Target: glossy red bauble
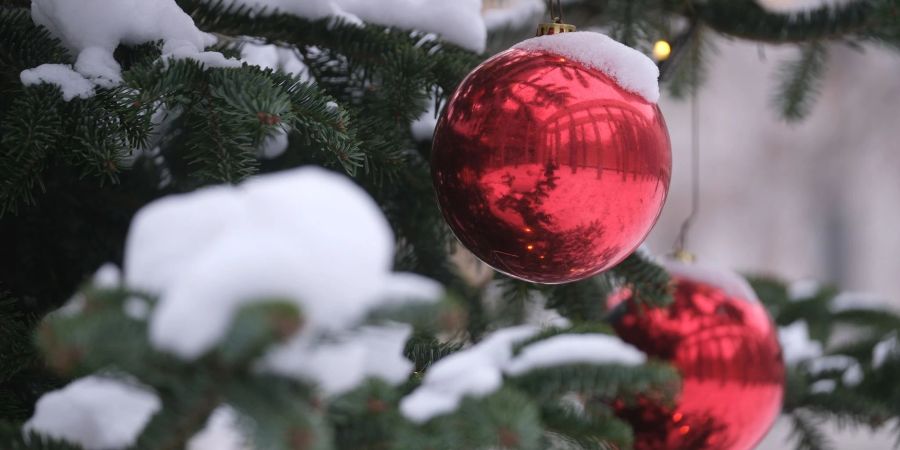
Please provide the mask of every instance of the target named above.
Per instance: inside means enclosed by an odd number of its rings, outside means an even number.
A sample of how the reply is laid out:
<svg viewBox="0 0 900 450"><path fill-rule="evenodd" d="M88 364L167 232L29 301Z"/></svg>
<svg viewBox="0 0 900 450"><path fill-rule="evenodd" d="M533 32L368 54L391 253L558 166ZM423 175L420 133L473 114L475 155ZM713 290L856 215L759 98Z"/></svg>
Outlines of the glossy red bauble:
<svg viewBox="0 0 900 450"><path fill-rule="evenodd" d="M435 131L432 158L432 172L440 206L453 232L470 251L495 269L515 277L538 283L561 283L583 279L614 266L638 247L655 223L667 195L671 169L670 140L658 106L625 89L601 71L550 52L512 49L491 58L467 77L449 101Z"/></svg>
<svg viewBox="0 0 900 450"><path fill-rule="evenodd" d="M635 450L745 450L753 448L764 436L780 412L784 389L785 370L776 330L767 312L745 281L733 273L671 262L665 265L673 276L675 303L668 309L640 309L631 304L622 304L613 323L620 337L653 357L672 363L682 375L683 388L673 407L642 399L636 406L616 405L617 414L635 428Z"/></svg>

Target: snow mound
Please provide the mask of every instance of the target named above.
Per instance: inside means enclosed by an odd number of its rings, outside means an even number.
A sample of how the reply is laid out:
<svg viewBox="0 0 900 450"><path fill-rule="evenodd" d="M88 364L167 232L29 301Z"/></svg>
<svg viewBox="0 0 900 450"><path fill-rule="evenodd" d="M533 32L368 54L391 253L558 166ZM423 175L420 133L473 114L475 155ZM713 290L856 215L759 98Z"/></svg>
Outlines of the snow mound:
<svg viewBox="0 0 900 450"><path fill-rule="evenodd" d="M824 7L836 8L858 0L757 0L757 4L769 12L783 14L796 14Z"/></svg>
<svg viewBox="0 0 900 450"><path fill-rule="evenodd" d="M423 423L437 416L449 413L457 409L463 397L484 397L494 392L503 385L503 369L512 358L512 346L537 334L539 328L532 326L519 326L496 331L481 342L467 349L453 354L439 361L428 370L420 387L400 401L400 410L404 416L415 423Z"/></svg>
<svg viewBox="0 0 900 450"><path fill-rule="evenodd" d="M520 375L536 369L563 365L584 364L619 364L631 366L642 364L646 362L646 355L632 346L623 342L615 336L599 334L573 334L553 337L536 343L525 348L506 368L506 372L512 375Z"/></svg>
<svg viewBox="0 0 900 450"><path fill-rule="evenodd" d="M26 432L34 431L53 438L72 442L80 445L88 450L100 450L131 447L151 418L161 407L161 403L155 394L144 389L121 381L95 376L91 376L74 381L62 389L45 394L38 400L34 414L24 426Z"/></svg>
<svg viewBox="0 0 900 450"><path fill-rule="evenodd" d="M442 359L428 370L421 386L401 401L400 406L401 413L408 419L416 423L424 423L435 417L455 411L464 397L482 398L502 387L504 374L518 376L535 369L572 364L611 364L638 365L647 361L644 354L613 336L603 335L560 335L528 345L514 359L512 351L513 346L536 335L539 331L539 327L527 325L498 330L478 344Z"/></svg>
<svg viewBox="0 0 900 450"><path fill-rule="evenodd" d="M71 68L70 66L61 64L44 64L35 68L24 70L20 75L21 82L26 86L36 85L44 83L55 85L61 90L64 101L70 101L75 98L88 98L94 95L95 85L82 75Z"/></svg>
<svg viewBox="0 0 900 450"><path fill-rule="evenodd" d="M157 348L190 360L199 357L218 344L239 309L252 302L275 299L294 302L304 315L304 334L342 333L357 325L371 309L398 301L434 301L444 292L437 283L412 274L396 274L391 271L394 240L390 227L373 200L364 191L342 176L316 168L303 168L255 178L238 187L220 186L159 200L142 209L135 217L126 243L125 276L127 286L160 295L159 303L150 318L150 340Z"/></svg>
<svg viewBox="0 0 900 450"><path fill-rule="evenodd" d="M190 439L187 444L187 450L250 450L251 447L247 444L247 441L240 431L238 414L233 408L226 406L221 406L213 412L204 428Z"/></svg>
<svg viewBox="0 0 900 450"><path fill-rule="evenodd" d="M241 64L237 61L227 59L219 53L202 51L216 42L216 37L198 30L190 16L180 9L174 0L33 0L32 5L32 18L36 24L44 26L68 48L77 57L73 68L85 80L102 87L112 87L122 82L121 68L112 55L118 44L135 45L161 40L165 42L164 59L174 58L178 59L189 58L194 59L209 67L234 67ZM86 95L89 90L84 83L70 74L65 79L58 79L61 69L56 68L57 79L45 81L60 85L62 90L79 88L68 99Z"/></svg>
<svg viewBox="0 0 900 450"><path fill-rule="evenodd" d="M800 362L820 357L823 353L823 348L821 343L810 339L807 322L801 320L793 323L787 326L779 328L778 333L779 341L781 345L785 363L789 365L795 365Z"/></svg>
<svg viewBox="0 0 900 450"><path fill-rule="evenodd" d="M879 368L890 358L896 358L900 353L900 342L896 335L892 335L881 341L873 347L872 366L875 370Z"/></svg>
<svg viewBox="0 0 900 450"><path fill-rule="evenodd" d="M307 335L303 334L297 336L288 343L275 349L266 356L260 366L261 370L285 376L314 382L326 395L333 396L349 391L360 385L365 379L376 378L393 385L405 382L414 365L403 354L404 347L412 332L412 327L404 324L391 324L383 326L367 326L353 332L347 333L332 342L318 344Z"/></svg>
<svg viewBox="0 0 900 450"><path fill-rule="evenodd" d="M480 53L485 50L487 33L481 13L481 0L294 0L231 0L224 3L244 5L256 9L265 8L268 13L276 11L314 20L330 17L339 17L350 23L358 24L365 22L386 26L417 30L439 34L445 40L470 50Z"/></svg>
<svg viewBox="0 0 900 450"><path fill-rule="evenodd" d="M593 32L574 32L535 37L524 41L512 47L520 50L552 53L575 60L583 64L601 71L614 80L624 89L640 96L651 103L656 103L660 96L658 80L659 70L655 63L647 56L602 34Z"/></svg>

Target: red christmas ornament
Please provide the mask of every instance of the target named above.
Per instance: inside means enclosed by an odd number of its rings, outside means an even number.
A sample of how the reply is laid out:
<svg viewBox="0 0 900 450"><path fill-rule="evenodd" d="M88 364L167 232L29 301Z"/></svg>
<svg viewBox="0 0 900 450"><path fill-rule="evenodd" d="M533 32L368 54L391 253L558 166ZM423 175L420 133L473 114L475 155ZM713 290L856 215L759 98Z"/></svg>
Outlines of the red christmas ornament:
<svg viewBox="0 0 900 450"><path fill-rule="evenodd" d="M618 336L651 356L672 363L682 375L683 388L674 406L667 406L648 399L640 400L636 406L615 405L618 416L631 423L635 431L635 450L713 450L751 450L764 436L780 412L783 395L785 370L775 328L767 312L745 280L734 274L676 262L666 262L666 267L673 276L675 303L667 309L640 309L630 302L614 323ZM610 303L620 302L630 295L626 292Z"/></svg>
<svg viewBox="0 0 900 450"><path fill-rule="evenodd" d="M671 169L670 140L658 105L624 88L606 73L578 60L551 51L513 48L486 61L465 79L446 105L435 131L432 156L432 172L438 199L446 220L460 241L481 260L502 273L536 283L563 283L586 278L616 265L640 245L658 218L667 194ZM565 34L540 38L562 38Z"/></svg>

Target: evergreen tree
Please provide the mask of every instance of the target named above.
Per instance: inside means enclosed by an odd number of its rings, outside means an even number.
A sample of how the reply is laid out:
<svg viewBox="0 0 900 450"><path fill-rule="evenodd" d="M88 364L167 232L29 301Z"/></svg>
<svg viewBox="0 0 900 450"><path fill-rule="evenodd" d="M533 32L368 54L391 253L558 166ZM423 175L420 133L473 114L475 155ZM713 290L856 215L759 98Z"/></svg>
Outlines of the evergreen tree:
<svg viewBox="0 0 900 450"><path fill-rule="evenodd" d="M430 141L417 139L409 126L431 108L440 107L464 76L486 57L466 29L459 38L413 30L416 19L392 22L375 18L360 24L353 15L312 7L330 2L269 2L279 8L258 8L249 1L159 0L194 22L188 26L178 15L147 25L137 10L109 49L72 41L73 24L46 18L70 5L95 8L82 0L0 1L0 273L0 448L77 449L77 445L21 432L41 395L84 380L100 401L114 402L118 391L141 391L124 399L155 395L134 407L155 412L132 445L142 449L182 449L213 419L234 423L254 449L331 449L630 448L634 433L608 406L614 400L633 402L650 392L667 399L677 395L679 382L676 370L658 361L636 363L626 357L603 362L576 362L509 374L492 369L501 386L481 396L457 392L458 406L417 421L400 409L403 399L429 384L429 369L450 354L479 359L496 350L520 356L525 348L568 335L612 336L605 299L625 285L648 307L664 307L672 302L668 275L648 257L637 253L608 273L565 286L539 286L495 275L499 283L474 282L449 258L456 246L433 197L429 167ZM161 298L102 265L129 266L126 239L139 211L160 198L223 184L236 184L303 166L316 166L344 174L375 201L394 233L392 270L430 278L444 287L436 302L383 303L365 312L357 325L407 324L411 330L402 350L414 365L413 375L396 383L370 378L325 397L316 384L258 368L260 359L316 319L300 299L273 298L233 307L223 338L194 358L183 358L177 345L161 350L142 309L154 310ZM678 96L701 84L709 33L756 41L789 43L802 49L800 58L786 66L779 107L787 119L801 119L809 110L831 41L900 46L900 1L866 0L794 14L773 13L751 0L574 2L566 12L579 25L603 25L617 40L643 50L662 37L674 43L673 56L660 64L666 86ZM811 339L826 345L836 325L858 326L858 337L824 353L852 357L864 371L861 383L842 383L846 370L817 371L804 362L790 367L784 409L794 422L798 448L819 449L829 446L817 425L825 417L854 426L878 428L900 416L900 359L894 345L900 318L886 310L832 308L839 291L830 287L793 300L781 281L759 278L753 284L780 326L806 322ZM525 322L529 312L553 309L566 319L538 333L502 334ZM528 35L514 26L490 35L491 48ZM272 69L227 58L260 55L271 55ZM322 198L351 187L329 180ZM368 328L341 330L364 342ZM829 379L838 387L827 393L813 386ZM348 270L342 283L355 284L358 274ZM338 231L353 234L353 223ZM323 352L341 352L335 343ZM165 241L167 227L156 232Z"/></svg>

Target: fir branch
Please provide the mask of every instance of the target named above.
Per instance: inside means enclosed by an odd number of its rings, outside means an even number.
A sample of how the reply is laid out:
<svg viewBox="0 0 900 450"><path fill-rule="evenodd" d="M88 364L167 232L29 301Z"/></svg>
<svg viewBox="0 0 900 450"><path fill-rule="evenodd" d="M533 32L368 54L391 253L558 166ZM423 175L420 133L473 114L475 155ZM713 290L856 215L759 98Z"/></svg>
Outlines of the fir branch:
<svg viewBox="0 0 900 450"><path fill-rule="evenodd" d="M635 252L618 265L612 269L612 273L623 280L625 286L631 289L631 299L640 304L644 304L656 307L665 307L673 302L669 275L664 269L639 252Z"/></svg>
<svg viewBox="0 0 900 450"><path fill-rule="evenodd" d="M781 43L791 43L813 41L840 37L864 31L872 19L872 3L868 1L857 1L835 6L823 6L817 9L793 14L780 14L768 12L753 0L711 0L706 2L692 1L689 10L689 14L719 32L728 35L758 42Z"/></svg>
<svg viewBox="0 0 900 450"><path fill-rule="evenodd" d="M663 399L667 398L671 399L678 390L680 381L676 370L668 366L652 363L644 366L632 367L613 364L603 365L571 365L539 369L511 379L513 385L542 402L550 401L568 393L583 393L603 399L626 399L645 392L655 392Z"/></svg>
<svg viewBox="0 0 900 450"><path fill-rule="evenodd" d="M804 45L800 48L801 53L798 59L785 64L781 69L781 81L774 100L784 118L790 122L800 121L808 115L812 108L815 97L820 90L823 81L827 57L827 48L824 43L816 41Z"/></svg>
<svg viewBox="0 0 900 450"><path fill-rule="evenodd" d="M790 415L792 426L792 430L789 439L796 442L795 450L828 450L834 447L823 432L819 429L818 424L814 423L813 420L801 411L796 411Z"/></svg>

